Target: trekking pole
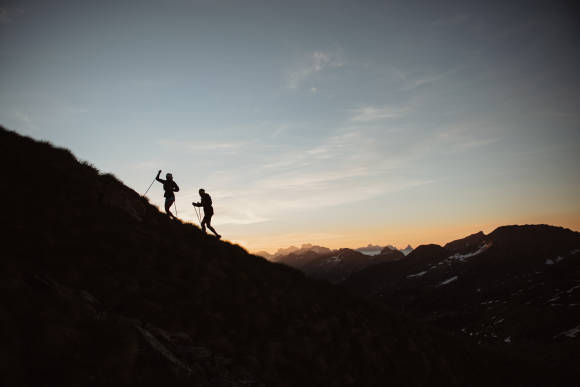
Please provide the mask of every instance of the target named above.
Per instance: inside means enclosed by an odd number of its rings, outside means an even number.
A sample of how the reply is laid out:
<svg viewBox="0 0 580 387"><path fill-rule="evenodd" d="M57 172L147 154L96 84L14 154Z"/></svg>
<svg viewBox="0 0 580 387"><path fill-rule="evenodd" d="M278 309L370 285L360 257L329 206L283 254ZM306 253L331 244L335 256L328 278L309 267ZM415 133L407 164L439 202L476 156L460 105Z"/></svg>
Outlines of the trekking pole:
<svg viewBox="0 0 580 387"><path fill-rule="evenodd" d="M175 214L176 218L178 215L176 204L176 200L174 200Z"/></svg>
<svg viewBox="0 0 580 387"><path fill-rule="evenodd" d="M154 178L152 182L146 191L142 196L145 196L148 192L151 187L155 181L156 179Z"/></svg>
<svg viewBox="0 0 580 387"><path fill-rule="evenodd" d="M198 219L198 221L201 225L201 219L200 215L196 206L194 206L194 210Z"/></svg>

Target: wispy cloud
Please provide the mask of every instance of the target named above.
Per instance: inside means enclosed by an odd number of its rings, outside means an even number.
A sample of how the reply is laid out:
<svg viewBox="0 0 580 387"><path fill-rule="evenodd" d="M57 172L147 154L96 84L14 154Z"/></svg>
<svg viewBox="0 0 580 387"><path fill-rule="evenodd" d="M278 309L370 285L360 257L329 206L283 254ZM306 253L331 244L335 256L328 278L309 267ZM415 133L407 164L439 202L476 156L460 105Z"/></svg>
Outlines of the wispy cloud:
<svg viewBox="0 0 580 387"><path fill-rule="evenodd" d="M493 144L501 140L492 123L474 121L434 129L428 134L417 131L418 139L401 142L390 136L386 136L384 129L367 126L361 127L356 125L342 128L318 143L299 150L295 149L266 156L260 165L256 165L252 175L241 171L238 178L233 175L227 186L236 188L229 191L225 186L216 193L216 207L224 217L219 223L248 224L275 221L297 213L320 210L367 200L400 191L414 189L437 182L447 177L425 173L425 162L442 153L468 151ZM378 118L388 114L372 113Z"/></svg>
<svg viewBox="0 0 580 387"><path fill-rule="evenodd" d="M457 144L457 148L461 149L462 150L469 150L469 149L481 147L493 144L498 142L501 141L501 137L492 137L494 138L473 139L475 140L461 142Z"/></svg>
<svg viewBox="0 0 580 387"><path fill-rule="evenodd" d="M490 145L501 141L499 134L499 130L494 122L482 121L478 121L474 120L469 122L460 122L438 131L434 136L433 140L443 144L445 149L449 152L462 152Z"/></svg>
<svg viewBox="0 0 580 387"><path fill-rule="evenodd" d="M402 82L401 91L410 91L418 88L436 83L444 80L448 78L452 75L458 72L463 68L457 67L448 70L436 72L437 71L404 72L400 71L397 73Z"/></svg>
<svg viewBox="0 0 580 387"><path fill-rule="evenodd" d="M323 172L316 174L305 175L299 170L282 177L259 180L251 182L252 189L245 191L236 191L234 196L228 195L222 198L219 194L213 194L216 212L220 213L220 224L250 224L276 220L301 211L319 210L370 199L382 195L431 183L429 179L396 178L384 179L377 174L371 179L364 179L368 172L354 171L337 171L333 176Z"/></svg>
<svg viewBox="0 0 580 387"><path fill-rule="evenodd" d="M306 80L313 75L322 71L328 68L334 68L343 66L344 62L340 59L339 54L321 51L316 51L306 56L308 57L286 74L287 87L291 89L296 89ZM310 91L314 93L319 90L315 87L309 87Z"/></svg>
<svg viewBox="0 0 580 387"><path fill-rule="evenodd" d="M22 111L18 110L14 110L13 113L14 118L19 122L27 129L33 131L37 131L39 130L39 126L38 126L30 115Z"/></svg>
<svg viewBox="0 0 580 387"><path fill-rule="evenodd" d="M262 223L268 220L268 219L255 213L254 210L246 207L238 207L228 206L226 207L222 207L223 211L220 215L220 224L243 225ZM219 195L214 195L216 199L220 199Z"/></svg>
<svg viewBox="0 0 580 387"><path fill-rule="evenodd" d="M249 145L248 142L243 141L239 142L232 142L228 141L220 142L187 141L181 141L168 140L163 139L158 142L164 146L183 150L189 152L208 152L213 153L217 152L226 153L235 153L240 151Z"/></svg>
<svg viewBox="0 0 580 387"><path fill-rule="evenodd" d="M220 224L249 224L273 221L304 211L317 210L366 200L382 195L431 183L433 179L398 173L398 167L411 157L416 157L416 152L411 151L409 155L395 152L386 157L380 144L375 146L377 139L370 134L348 128L341 130L318 143L300 150L293 149L287 152L273 153L266 156L255 167L233 172L226 180L215 176L211 176L207 186L216 188L212 193L216 209L220 214Z"/></svg>
<svg viewBox="0 0 580 387"><path fill-rule="evenodd" d="M406 114L410 111L409 107L381 106L363 106L354 109L350 112L352 113L350 120L353 122L366 122L382 120L396 118L398 118Z"/></svg>

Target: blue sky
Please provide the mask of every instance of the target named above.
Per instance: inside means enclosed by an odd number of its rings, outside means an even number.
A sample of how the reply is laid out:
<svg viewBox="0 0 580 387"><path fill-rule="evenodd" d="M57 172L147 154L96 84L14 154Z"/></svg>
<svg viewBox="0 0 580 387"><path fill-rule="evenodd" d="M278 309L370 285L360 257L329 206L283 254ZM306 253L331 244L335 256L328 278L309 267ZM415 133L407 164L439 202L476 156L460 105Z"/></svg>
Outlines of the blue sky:
<svg viewBox="0 0 580 387"><path fill-rule="evenodd" d="M213 223L220 233L254 251L310 242L335 247L358 247L363 244L443 243L470 232L487 231L504 223L552 223L580 229L580 119L578 29L573 8L542 2L495 2L331 1L327 2L239 1L22 1L0 2L0 123L8 128L71 149L79 158L117 176L139 193L146 189L158 169L172 172L182 189L176 200L181 219L194 220L191 200L197 200L197 189L202 186L213 196L216 212ZM149 196L154 204L162 205L162 189L156 185Z"/></svg>

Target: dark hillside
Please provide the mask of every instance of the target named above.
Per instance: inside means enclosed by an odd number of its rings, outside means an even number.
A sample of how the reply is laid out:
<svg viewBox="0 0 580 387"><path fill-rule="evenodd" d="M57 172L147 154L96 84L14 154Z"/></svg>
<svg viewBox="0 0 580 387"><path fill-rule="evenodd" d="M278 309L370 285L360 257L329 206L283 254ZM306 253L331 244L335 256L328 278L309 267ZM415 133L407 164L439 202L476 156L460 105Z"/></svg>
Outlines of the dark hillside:
<svg viewBox="0 0 580 387"><path fill-rule="evenodd" d="M580 233L559 227L545 225L502 226L487 236L480 233L447 244L445 248L436 245L418 247L404 260L372 266L353 274L341 284L366 297L380 301L417 319L474 341L504 350L526 353L551 370L555 380L565 381L575 374L580 357Z"/></svg>
<svg viewBox="0 0 580 387"><path fill-rule="evenodd" d="M480 232L470 235L466 237L446 244L444 248L450 251L457 253L461 253L472 250L480 245L484 242L486 237L484 233L480 231Z"/></svg>
<svg viewBox="0 0 580 387"><path fill-rule="evenodd" d="M355 250L343 248L337 250L325 252L308 251L304 252L294 253L276 257L276 262L281 263L297 269L303 272L311 278L324 280L334 283L338 283L344 280L353 273L361 270L371 265L375 265L384 262L399 259L405 255L397 250L389 250L384 254L373 256L369 256L361 253Z"/></svg>
<svg viewBox="0 0 580 387"><path fill-rule="evenodd" d="M299 271L247 254L243 248L202 235L196 226L169 220L144 199L110 175L103 175L86 163L79 163L70 152L28 139L0 128L0 160L4 167L2 191L2 259L0 263L0 384L7 386L50 385L66 386L153 385L235 386L240 385L279 386L320 386L527 385L534 376L522 364L411 322L329 284L306 279Z"/></svg>

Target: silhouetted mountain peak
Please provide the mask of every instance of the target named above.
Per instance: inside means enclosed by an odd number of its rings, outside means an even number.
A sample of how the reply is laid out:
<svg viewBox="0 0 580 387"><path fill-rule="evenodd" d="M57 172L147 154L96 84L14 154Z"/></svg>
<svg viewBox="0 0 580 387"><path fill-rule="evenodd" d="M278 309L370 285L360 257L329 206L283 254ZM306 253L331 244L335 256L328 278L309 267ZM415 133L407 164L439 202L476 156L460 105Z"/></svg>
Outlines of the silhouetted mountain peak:
<svg viewBox="0 0 580 387"><path fill-rule="evenodd" d="M412 249L411 245L407 245L407 247L404 247L406 248L400 250L405 256L409 254L413 251L413 247Z"/></svg>
<svg viewBox="0 0 580 387"><path fill-rule="evenodd" d="M421 245L416 248L410 253L406 257L407 260L414 260L434 258L435 259L448 256L450 252L446 249L436 244L428 244L426 245Z"/></svg>
<svg viewBox="0 0 580 387"><path fill-rule="evenodd" d="M321 246L314 245L309 243L304 243L300 248L293 246L286 248L282 248L278 249L276 253L272 256L271 256L273 260L278 261L283 257L290 255L303 255L307 253L312 252L319 254L327 253L331 252L331 249ZM260 254L256 255L264 256Z"/></svg>
<svg viewBox="0 0 580 387"><path fill-rule="evenodd" d="M380 253L383 254L387 254L393 251L396 251L396 248L390 244L382 249Z"/></svg>
<svg viewBox="0 0 580 387"><path fill-rule="evenodd" d="M459 252L468 251L468 250L476 248L484 242L486 238L485 234L481 230L480 232L470 235L464 238L447 243L444 248L450 251Z"/></svg>
<svg viewBox="0 0 580 387"><path fill-rule="evenodd" d="M354 249L354 250L362 253L368 255L376 255L380 254L381 250L384 249L380 246L371 244L368 244L367 246Z"/></svg>

